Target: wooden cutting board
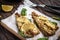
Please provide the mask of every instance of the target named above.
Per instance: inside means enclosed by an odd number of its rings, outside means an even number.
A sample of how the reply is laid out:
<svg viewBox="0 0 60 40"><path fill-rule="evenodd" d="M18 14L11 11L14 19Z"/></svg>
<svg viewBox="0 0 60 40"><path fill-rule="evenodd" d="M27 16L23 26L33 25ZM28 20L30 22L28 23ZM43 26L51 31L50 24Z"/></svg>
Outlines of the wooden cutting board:
<svg viewBox="0 0 60 40"><path fill-rule="evenodd" d="M1 29L0 30L3 30L3 32L1 32L4 35L1 35L1 38L0 39L2 38L2 40L11 40L11 39L14 39L12 38L10 39L8 36L9 34L8 33L10 33L10 36L12 32L12 35L14 35L17 40L17 37L22 40L26 40L14 31L11 29L7 27L7 25L4 24L4 23L0 22L0 24L1 24L0 27L4 27ZM15 7L13 9L11 12L8 12L7 13L1 10L0 10L0 16L3 16L0 18L0 20L4 19L10 16L11 15L15 12L15 10L17 10L18 7L19 7L20 4L24 4L22 3L23 1L22 2L14 2L14 3L11 3L11 2L6 2L6 1L4 1L4 0L2 1L2 4L5 4L5 5L13 5ZM6 33L7 35L4 34L3 33L5 33L4 31L6 29L6 32L8 30L9 32ZM3 39L2 36L5 38ZM6 37L3 36L6 36ZM2 26L1 25L2 25ZM6 38L7 37L7 38Z"/></svg>

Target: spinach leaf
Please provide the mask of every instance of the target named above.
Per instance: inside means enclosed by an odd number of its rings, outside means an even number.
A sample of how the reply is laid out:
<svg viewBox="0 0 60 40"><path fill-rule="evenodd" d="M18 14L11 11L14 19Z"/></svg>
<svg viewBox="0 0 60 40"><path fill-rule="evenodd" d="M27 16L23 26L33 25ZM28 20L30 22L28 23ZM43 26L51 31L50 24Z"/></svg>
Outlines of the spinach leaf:
<svg viewBox="0 0 60 40"><path fill-rule="evenodd" d="M19 34L23 37L25 37L24 33L21 31L19 31Z"/></svg>
<svg viewBox="0 0 60 40"><path fill-rule="evenodd" d="M46 38L39 38L36 40L48 40L48 38L44 37Z"/></svg>
<svg viewBox="0 0 60 40"><path fill-rule="evenodd" d="M57 23L55 22L53 22L49 20L49 22L54 23L52 24L57 25Z"/></svg>
<svg viewBox="0 0 60 40"><path fill-rule="evenodd" d="M21 12L21 14L22 16L26 16L26 13L27 9L23 8Z"/></svg>

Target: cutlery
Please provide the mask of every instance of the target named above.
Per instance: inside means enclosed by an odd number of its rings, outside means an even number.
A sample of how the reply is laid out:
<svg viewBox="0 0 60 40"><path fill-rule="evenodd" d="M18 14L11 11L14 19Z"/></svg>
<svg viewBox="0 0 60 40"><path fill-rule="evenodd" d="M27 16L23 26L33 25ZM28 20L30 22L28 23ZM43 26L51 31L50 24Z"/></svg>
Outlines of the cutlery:
<svg viewBox="0 0 60 40"><path fill-rule="evenodd" d="M33 3L29 0L28 1L26 0L23 2L31 7L37 7L35 6L44 7L48 6L46 7L56 8L60 8L60 6L49 5L45 4L37 4Z"/></svg>
<svg viewBox="0 0 60 40"><path fill-rule="evenodd" d="M24 4L29 6L30 7L37 7L37 6L42 8L46 11L52 12L53 14L60 15L60 10L56 10L59 9L60 9L60 6L55 6L51 5L39 4L32 3L30 0L25 0L24 3ZM48 8L49 10L45 9ZM49 11L50 9L52 11Z"/></svg>
<svg viewBox="0 0 60 40"><path fill-rule="evenodd" d="M52 9L55 8L60 9L60 6L55 6L42 4L37 4L33 3L29 0L25 0L24 3L24 5L28 6L34 8L32 7L37 7L37 6L44 9L46 11L51 12L56 15L58 16L53 16L49 15L51 17L56 20L59 20L60 22L60 15L59 17L60 13L58 9L58 12L56 9ZM45 14L47 15L49 14Z"/></svg>

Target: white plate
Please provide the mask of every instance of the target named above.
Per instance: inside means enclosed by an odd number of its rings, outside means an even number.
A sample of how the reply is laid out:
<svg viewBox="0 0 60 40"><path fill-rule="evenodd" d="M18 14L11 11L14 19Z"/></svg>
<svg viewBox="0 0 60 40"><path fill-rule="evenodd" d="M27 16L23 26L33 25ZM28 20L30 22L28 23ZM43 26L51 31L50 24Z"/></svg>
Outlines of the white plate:
<svg viewBox="0 0 60 40"><path fill-rule="evenodd" d="M58 35L57 35L60 31L60 25L59 26L60 22L60 21L53 20L53 19L49 17L38 11L34 9L30 8L26 6L20 5L22 6L18 6L20 7L13 13L14 14L5 19L1 20L1 22L2 22L7 25L7 26L13 30L17 33L18 33L18 30L16 25L15 14L17 11L20 15L22 8L26 8L27 10L27 17L28 19L32 19L30 14L34 11L35 12L40 15L46 16L49 20L53 21L58 23L59 29L58 31L56 31L55 35L50 37L49 36L49 40L56 40ZM37 35L32 38L26 38L26 40L36 40L41 37L44 37L42 33L41 33Z"/></svg>

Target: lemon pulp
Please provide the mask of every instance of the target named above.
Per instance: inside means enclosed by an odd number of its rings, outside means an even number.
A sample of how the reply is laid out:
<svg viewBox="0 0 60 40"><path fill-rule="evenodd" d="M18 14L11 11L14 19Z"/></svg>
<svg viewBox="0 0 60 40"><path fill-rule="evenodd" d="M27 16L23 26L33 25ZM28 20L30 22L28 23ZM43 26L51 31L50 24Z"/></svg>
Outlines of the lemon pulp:
<svg viewBox="0 0 60 40"><path fill-rule="evenodd" d="M5 12L8 12L12 10L13 8L13 6L9 5L0 5L2 6L2 10Z"/></svg>

